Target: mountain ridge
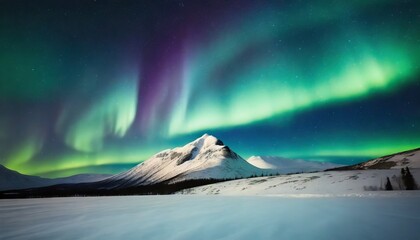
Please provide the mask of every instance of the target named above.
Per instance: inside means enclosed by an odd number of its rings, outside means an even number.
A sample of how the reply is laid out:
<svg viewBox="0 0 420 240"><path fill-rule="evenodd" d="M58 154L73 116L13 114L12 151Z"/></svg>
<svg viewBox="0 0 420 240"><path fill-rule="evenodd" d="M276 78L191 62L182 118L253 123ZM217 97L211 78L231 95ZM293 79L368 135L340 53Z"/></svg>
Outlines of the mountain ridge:
<svg viewBox="0 0 420 240"><path fill-rule="evenodd" d="M5 166L0 164L0 191L9 190L13 190L29 188L44 187L59 184L78 183L99 181L111 176L113 175L105 174L78 174L66 177L56 178L45 178L37 176L28 175L20 173L17 171L10 169Z"/></svg>
<svg viewBox="0 0 420 240"><path fill-rule="evenodd" d="M408 150L392 154L390 154L380 157L376 158L360 163L348 166L345 166L336 168L328 169L328 171L343 170L356 170L379 169L397 169L406 167L413 168L420 168L420 148L416 148L414 149Z"/></svg>

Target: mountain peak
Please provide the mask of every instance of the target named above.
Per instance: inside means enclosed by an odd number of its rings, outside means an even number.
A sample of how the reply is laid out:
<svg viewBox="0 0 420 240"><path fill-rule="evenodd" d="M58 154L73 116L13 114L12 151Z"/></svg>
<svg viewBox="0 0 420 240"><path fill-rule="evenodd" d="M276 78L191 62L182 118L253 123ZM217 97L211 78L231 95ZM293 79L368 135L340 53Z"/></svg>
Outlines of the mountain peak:
<svg viewBox="0 0 420 240"><path fill-rule="evenodd" d="M214 145L223 146L224 144L222 141L213 136L206 133L202 136L198 138L192 142L186 145L192 145L199 149L204 149Z"/></svg>

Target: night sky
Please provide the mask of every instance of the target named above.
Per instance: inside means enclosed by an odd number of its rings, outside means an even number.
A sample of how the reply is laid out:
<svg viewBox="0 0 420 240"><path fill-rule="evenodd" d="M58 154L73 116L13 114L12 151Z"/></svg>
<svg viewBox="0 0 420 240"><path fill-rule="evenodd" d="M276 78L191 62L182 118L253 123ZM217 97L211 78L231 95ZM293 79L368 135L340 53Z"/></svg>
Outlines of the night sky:
<svg viewBox="0 0 420 240"><path fill-rule="evenodd" d="M206 133L217 136L244 158L254 155L270 155L347 164L355 163L386 154L420 147L420 1L365 1L221 1L24 1L0 1L0 164L23 173L54 177L86 172L116 173L147 159L158 151L183 145Z"/></svg>

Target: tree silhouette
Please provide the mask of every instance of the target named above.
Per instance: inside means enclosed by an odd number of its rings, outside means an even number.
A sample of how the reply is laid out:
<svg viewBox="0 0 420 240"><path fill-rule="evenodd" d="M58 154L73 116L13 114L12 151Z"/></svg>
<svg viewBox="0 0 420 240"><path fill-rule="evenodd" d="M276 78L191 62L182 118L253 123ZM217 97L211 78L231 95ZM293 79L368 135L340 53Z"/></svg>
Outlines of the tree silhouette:
<svg viewBox="0 0 420 240"><path fill-rule="evenodd" d="M390 182L389 176L388 178L387 176L387 181L385 187L386 190L389 191L393 190L393 188Z"/></svg>
<svg viewBox="0 0 420 240"><path fill-rule="evenodd" d="M415 190L417 189L417 185L414 178L411 173L408 167L407 166L404 172L406 174L402 175L404 185L405 185L406 190ZM403 169L401 172L403 173Z"/></svg>

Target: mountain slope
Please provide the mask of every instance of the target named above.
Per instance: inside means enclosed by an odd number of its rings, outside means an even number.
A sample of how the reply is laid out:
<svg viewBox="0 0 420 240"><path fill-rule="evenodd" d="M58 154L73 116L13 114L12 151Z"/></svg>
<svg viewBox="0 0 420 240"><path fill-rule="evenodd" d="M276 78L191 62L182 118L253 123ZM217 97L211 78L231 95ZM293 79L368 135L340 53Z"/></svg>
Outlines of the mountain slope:
<svg viewBox="0 0 420 240"><path fill-rule="evenodd" d="M6 190L31 188L48 186L57 184L72 183L92 182L99 181L111 176L107 174L81 174L68 177L52 179L35 176L25 175L7 168L0 164L0 191Z"/></svg>
<svg viewBox="0 0 420 240"><path fill-rule="evenodd" d="M233 151L221 141L210 135L204 134L203 136L184 146L162 151L140 164L130 170L114 176L101 182L101 184L109 188L122 188L143 185L155 184L164 182L173 183L193 179L228 179L248 177L254 175L259 175L265 171L250 164Z"/></svg>
<svg viewBox="0 0 420 240"><path fill-rule="evenodd" d="M407 167L410 168L420 168L420 148L411 150L397 153L381 157L371 160L354 165L336 168L329 170L351 170L374 169L398 169Z"/></svg>
<svg viewBox="0 0 420 240"><path fill-rule="evenodd" d="M322 162L310 161L298 159L291 159L279 157L271 156L251 156L247 161L256 167L263 169L267 169L274 170L274 172L282 174L305 172L323 171L324 170L341 166L341 165L331 163L327 162Z"/></svg>
<svg viewBox="0 0 420 240"><path fill-rule="evenodd" d="M183 190L179 193L188 194L210 194L233 195L291 195L296 196L301 194L326 195L334 195L375 194L375 191L385 190L388 177L393 190L405 190L407 186L401 174L400 168L408 167L414 179L415 183L419 184L420 176L420 148L385 156L351 166L341 167L322 172L285 175L244 179L213 184L202 187L197 187ZM259 162L260 165L266 162Z"/></svg>
<svg viewBox="0 0 420 240"><path fill-rule="evenodd" d="M16 189L20 189L32 187L44 186L48 185L45 183L49 180L47 179L35 176L24 175L0 165L0 190Z"/></svg>
<svg viewBox="0 0 420 240"><path fill-rule="evenodd" d="M319 196L339 196L367 194L377 194L384 191L386 182L388 177L394 190L405 190L399 169L373 169L371 170L360 170L338 171L308 173L284 175L243 179L212 184L183 190L177 193L184 194L213 195L269 195L308 196L312 195ZM410 170L417 184L420 179L420 169L414 168ZM402 191L387 191L385 192L401 194ZM403 191L406 192L414 192L412 191Z"/></svg>

